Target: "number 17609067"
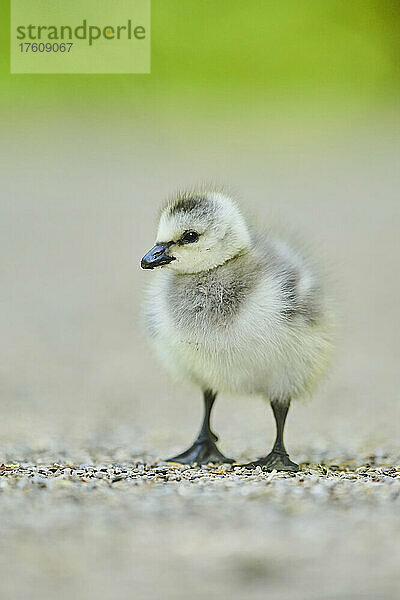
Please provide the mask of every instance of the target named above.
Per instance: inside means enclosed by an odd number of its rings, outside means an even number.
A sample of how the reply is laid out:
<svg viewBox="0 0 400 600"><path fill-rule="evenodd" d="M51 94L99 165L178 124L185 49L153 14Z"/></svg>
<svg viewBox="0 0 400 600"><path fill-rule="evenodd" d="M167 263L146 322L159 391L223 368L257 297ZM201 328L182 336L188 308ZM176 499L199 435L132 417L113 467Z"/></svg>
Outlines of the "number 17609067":
<svg viewBox="0 0 400 600"><path fill-rule="evenodd" d="M22 52L34 52L32 53L41 52L65 52L69 53L74 43L63 43L51 42L43 43L45 42L37 43L24 42L19 44L20 50Z"/></svg>

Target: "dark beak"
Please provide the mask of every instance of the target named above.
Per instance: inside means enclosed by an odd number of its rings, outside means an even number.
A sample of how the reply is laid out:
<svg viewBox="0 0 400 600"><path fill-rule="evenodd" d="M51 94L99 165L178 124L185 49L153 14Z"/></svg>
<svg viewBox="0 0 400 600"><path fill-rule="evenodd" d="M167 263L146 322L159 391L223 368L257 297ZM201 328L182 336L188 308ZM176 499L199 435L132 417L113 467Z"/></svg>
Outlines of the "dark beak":
<svg viewBox="0 0 400 600"><path fill-rule="evenodd" d="M166 251L170 244L164 243L159 243L154 246L141 260L141 267L144 269L152 269L158 266L165 265L176 259L168 255Z"/></svg>

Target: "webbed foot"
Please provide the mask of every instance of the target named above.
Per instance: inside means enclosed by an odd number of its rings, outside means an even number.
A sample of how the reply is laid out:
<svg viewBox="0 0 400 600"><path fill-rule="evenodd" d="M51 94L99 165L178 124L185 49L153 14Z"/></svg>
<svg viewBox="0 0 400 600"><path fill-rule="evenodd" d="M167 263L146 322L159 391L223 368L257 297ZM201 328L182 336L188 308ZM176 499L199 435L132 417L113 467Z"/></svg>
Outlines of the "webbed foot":
<svg viewBox="0 0 400 600"><path fill-rule="evenodd" d="M195 463L199 464L218 463L234 463L233 459L225 457L219 450L216 445L214 440L210 438L199 438L184 452L166 460L166 462L178 462L178 463L191 465Z"/></svg>
<svg viewBox="0 0 400 600"><path fill-rule="evenodd" d="M299 465L295 463L291 460L286 452L279 451L273 450L267 456L248 463L243 466L249 469L253 469L259 466L268 471L274 471L272 470L291 472L299 472Z"/></svg>

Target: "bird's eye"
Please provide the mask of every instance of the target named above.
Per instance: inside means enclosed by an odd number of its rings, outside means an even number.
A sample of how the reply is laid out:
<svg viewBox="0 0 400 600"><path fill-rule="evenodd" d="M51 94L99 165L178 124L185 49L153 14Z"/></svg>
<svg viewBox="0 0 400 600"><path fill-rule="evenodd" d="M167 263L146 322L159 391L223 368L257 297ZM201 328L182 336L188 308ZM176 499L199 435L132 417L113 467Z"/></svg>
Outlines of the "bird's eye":
<svg viewBox="0 0 400 600"><path fill-rule="evenodd" d="M197 241L199 237L198 233L194 231L186 231L182 236L180 240L180 243L184 244L188 243L192 243Z"/></svg>

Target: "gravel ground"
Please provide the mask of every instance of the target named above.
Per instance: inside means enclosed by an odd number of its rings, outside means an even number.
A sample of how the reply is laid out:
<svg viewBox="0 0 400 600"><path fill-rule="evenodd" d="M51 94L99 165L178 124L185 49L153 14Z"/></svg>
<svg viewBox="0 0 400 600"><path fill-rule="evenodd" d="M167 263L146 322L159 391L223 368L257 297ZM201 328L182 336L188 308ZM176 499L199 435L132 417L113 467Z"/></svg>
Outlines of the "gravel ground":
<svg viewBox="0 0 400 600"><path fill-rule="evenodd" d="M84 463L42 451L36 454L27 448L29 460L0 465L0 508L2 528L0 564L0 598L30 598L60 598L167 598L175 599L212 597L261 599L267 596L280 599L397 598L399 589L398 567L400 556L400 457L370 456L356 462L345 457L320 464L303 464L299 474L267 473L259 467L253 471L233 465L190 467L156 461L146 456L123 461L124 450L96 449L91 453L86 450Z"/></svg>

